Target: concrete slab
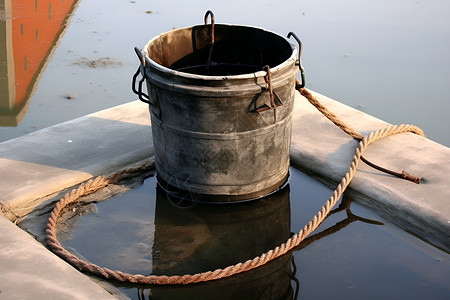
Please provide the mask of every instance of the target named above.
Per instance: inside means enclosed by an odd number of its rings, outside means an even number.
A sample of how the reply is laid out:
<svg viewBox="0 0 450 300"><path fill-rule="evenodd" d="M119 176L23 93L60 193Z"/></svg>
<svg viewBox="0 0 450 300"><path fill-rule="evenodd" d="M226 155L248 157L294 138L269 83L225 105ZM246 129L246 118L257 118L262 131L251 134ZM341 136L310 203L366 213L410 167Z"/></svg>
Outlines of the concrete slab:
<svg viewBox="0 0 450 300"><path fill-rule="evenodd" d="M135 101L130 103L83 117L38 131L0 144L0 191L0 206L10 220L24 216L41 203L41 198L75 185L92 177L109 173L119 169L125 165L148 158L153 155L153 148L148 109L145 104L139 101Z"/></svg>
<svg viewBox="0 0 450 300"><path fill-rule="evenodd" d="M379 141L369 146L363 155L369 160L390 169L399 171L404 170L411 174L424 178L424 183L417 184L382 173L361 162L356 175L349 187L349 192L356 200L373 208L386 218L403 228L449 251L450 247L450 176L450 149L425 138L409 133L402 133ZM308 172L315 175L335 187L347 171L358 143L347 135L319 113L305 98L298 96L295 103L293 123L293 132L291 150L291 162ZM327 108L352 127L363 134L390 126L387 123L322 95L313 93Z"/></svg>
<svg viewBox="0 0 450 300"><path fill-rule="evenodd" d="M109 293L87 277L80 273L71 266L60 259L35 240L28 234L2 216L0 216L0 263L1 267L0 278L0 299L118 299Z"/></svg>

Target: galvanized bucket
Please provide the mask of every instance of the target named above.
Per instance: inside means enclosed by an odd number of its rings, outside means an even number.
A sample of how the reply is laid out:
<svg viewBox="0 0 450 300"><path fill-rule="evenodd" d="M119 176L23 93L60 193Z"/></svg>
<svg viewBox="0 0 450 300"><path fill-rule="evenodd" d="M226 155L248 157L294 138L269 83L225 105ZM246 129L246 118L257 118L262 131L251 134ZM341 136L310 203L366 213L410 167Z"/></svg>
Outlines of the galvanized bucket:
<svg viewBox="0 0 450 300"><path fill-rule="evenodd" d="M246 200L266 195L278 189L286 180L288 175L291 134L291 123L297 72L302 69L300 62L301 44L295 34L291 33L298 41L299 50L286 38L260 28L237 25L215 24L213 15L209 10L205 16L205 24L175 30L155 36L142 50L135 49L141 61L141 65L133 78L133 90L141 100L149 104L155 153L156 170L159 183L171 190L185 191L201 200L224 202ZM146 80L148 95L142 91L142 84ZM207 24L207 17L211 15L211 24ZM139 74L143 79L137 81Z"/></svg>

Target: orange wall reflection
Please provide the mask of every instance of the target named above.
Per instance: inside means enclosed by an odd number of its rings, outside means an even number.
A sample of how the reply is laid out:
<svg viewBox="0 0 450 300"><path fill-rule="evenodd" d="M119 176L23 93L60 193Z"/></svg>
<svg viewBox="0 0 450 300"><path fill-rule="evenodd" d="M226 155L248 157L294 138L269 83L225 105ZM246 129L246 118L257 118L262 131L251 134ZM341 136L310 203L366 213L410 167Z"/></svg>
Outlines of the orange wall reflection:
<svg viewBox="0 0 450 300"><path fill-rule="evenodd" d="M0 0L0 9L4 9L0 20L0 40L2 52L1 59L0 80L3 91L0 92L0 126L14 126L18 124L26 111L27 104L45 66L64 30L78 0Z"/></svg>

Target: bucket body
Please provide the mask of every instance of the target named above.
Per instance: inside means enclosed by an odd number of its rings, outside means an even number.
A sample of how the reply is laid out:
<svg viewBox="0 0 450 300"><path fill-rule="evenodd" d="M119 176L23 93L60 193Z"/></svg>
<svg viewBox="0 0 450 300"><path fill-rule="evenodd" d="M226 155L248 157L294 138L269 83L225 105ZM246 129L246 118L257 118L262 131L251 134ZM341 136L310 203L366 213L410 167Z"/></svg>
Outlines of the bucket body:
<svg viewBox="0 0 450 300"><path fill-rule="evenodd" d="M215 24L214 43L211 49L211 26L201 25L174 30L155 37L141 50L145 60L143 69L147 84L158 180L167 186L198 195L209 195L208 201L235 201L249 199L265 195L279 188L285 181L288 175L291 134L291 123L297 71L297 49L284 37L259 28L235 25ZM267 82L267 72L262 70L267 64L270 68L271 80ZM273 91L275 103L268 89L269 83Z"/></svg>

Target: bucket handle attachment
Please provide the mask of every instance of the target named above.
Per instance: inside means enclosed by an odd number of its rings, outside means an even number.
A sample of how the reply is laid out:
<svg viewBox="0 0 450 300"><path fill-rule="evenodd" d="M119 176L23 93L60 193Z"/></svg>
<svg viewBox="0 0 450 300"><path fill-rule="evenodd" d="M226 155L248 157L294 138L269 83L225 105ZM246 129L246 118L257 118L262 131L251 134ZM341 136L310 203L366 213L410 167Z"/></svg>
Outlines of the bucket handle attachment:
<svg viewBox="0 0 450 300"><path fill-rule="evenodd" d="M301 82L300 84L296 84L296 89L303 88L305 85L305 80L304 69L301 63L302 45L301 41L300 40L294 32L289 32L287 36L288 40L292 35L297 42L299 47L298 50L298 59L296 63L299 67L301 78Z"/></svg>
<svg viewBox="0 0 450 300"><path fill-rule="evenodd" d="M155 115L159 118L161 117L161 112L158 101L156 100L154 104L149 96L149 95L142 91L142 86L147 77L145 73L145 59L142 53L138 47L135 47L134 49L140 61L140 64L132 79L132 91L136 94L137 94L139 99L143 102L148 104L154 108ZM137 88L136 87L136 82L139 75L140 73L142 76L138 83Z"/></svg>
<svg viewBox="0 0 450 300"><path fill-rule="evenodd" d="M282 101L274 90L272 84L272 74L269 66L265 65L262 69L262 71L266 72L264 79L266 86L262 88L262 92L254 97L251 102L247 110L248 112L257 113L262 118L265 123L269 125L270 124L266 121L261 113L269 110L273 110L273 119L276 124L276 108L283 105ZM269 100L267 97L259 98L268 92Z"/></svg>

